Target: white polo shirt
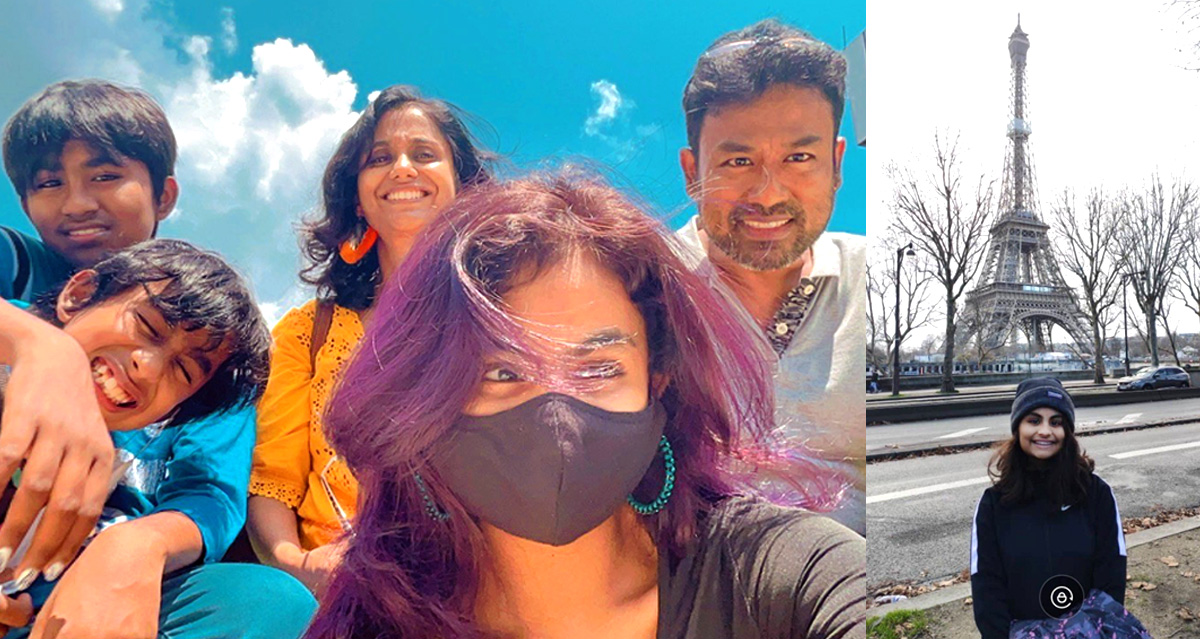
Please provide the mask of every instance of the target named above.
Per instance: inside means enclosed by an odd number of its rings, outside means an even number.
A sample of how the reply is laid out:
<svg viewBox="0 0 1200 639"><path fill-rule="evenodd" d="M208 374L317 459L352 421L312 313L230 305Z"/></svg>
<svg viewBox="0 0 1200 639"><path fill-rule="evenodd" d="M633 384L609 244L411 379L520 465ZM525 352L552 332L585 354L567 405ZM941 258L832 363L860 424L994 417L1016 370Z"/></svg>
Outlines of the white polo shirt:
<svg viewBox="0 0 1200 639"><path fill-rule="evenodd" d="M865 271L866 237L852 234L824 232L813 245L813 268L806 279L817 288L779 361L775 381L778 424L790 435L804 442L820 456L819 463L839 475L851 486L841 507L830 516L860 533L865 534ZM723 287L733 299L737 299L710 264L698 233L697 220L694 216L675 236L691 254L685 258L715 286ZM771 327L758 327L757 333L767 339L766 330L783 332L786 328L773 322ZM748 311L739 305L742 320L758 326Z"/></svg>

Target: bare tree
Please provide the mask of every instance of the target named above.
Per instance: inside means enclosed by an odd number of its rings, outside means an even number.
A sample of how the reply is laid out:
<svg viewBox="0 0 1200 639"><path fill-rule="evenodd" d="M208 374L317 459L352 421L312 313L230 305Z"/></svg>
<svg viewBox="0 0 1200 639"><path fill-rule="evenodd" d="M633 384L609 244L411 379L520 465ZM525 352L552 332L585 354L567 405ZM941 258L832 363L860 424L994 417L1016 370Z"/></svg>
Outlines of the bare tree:
<svg viewBox="0 0 1200 639"><path fill-rule="evenodd" d="M1174 279L1173 297L1182 302L1189 311L1200 318L1200 225L1194 225L1190 230L1190 236L1188 240L1188 249L1180 263L1177 275Z"/></svg>
<svg viewBox="0 0 1200 639"><path fill-rule="evenodd" d="M1196 188L1186 181L1176 180L1168 190L1157 175L1144 190L1127 194L1122 204L1123 219L1117 234L1123 271L1140 274L1131 278L1137 304L1146 318L1147 339L1153 366L1159 365L1157 333L1157 317L1164 297L1171 288L1173 278L1190 245L1189 236L1194 225L1200 222L1197 212L1198 201Z"/></svg>
<svg viewBox="0 0 1200 639"><path fill-rule="evenodd" d="M1057 237L1056 248L1061 265L1079 280L1083 309L1091 328L1094 383L1104 384L1104 344L1110 327L1115 320L1120 286L1119 259L1115 253L1119 219L1112 201L1099 189L1090 192L1081 206L1077 205L1075 194L1067 189L1051 210L1051 225ZM1082 349L1085 345L1079 344L1077 348Z"/></svg>
<svg viewBox="0 0 1200 639"><path fill-rule="evenodd" d="M866 345L867 360L875 370L880 370L888 365L891 342L891 336L888 329L887 285L880 273L880 266L876 260L868 259L866 266L867 294L866 323L867 336Z"/></svg>
<svg viewBox="0 0 1200 639"><path fill-rule="evenodd" d="M1160 301L1160 306L1158 310L1158 314L1161 320L1164 331L1167 336L1170 349L1170 353L1177 366L1183 367L1179 357L1179 347L1176 332L1172 330L1168 320L1171 312L1171 307L1166 301L1165 295Z"/></svg>
<svg viewBox="0 0 1200 639"><path fill-rule="evenodd" d="M996 339L984 339L992 325L994 318L989 310L980 305L967 305L960 315L959 320L960 329L959 335L975 335L977 338L962 346L967 350L967 361L976 365L981 369L994 356L1005 348L1009 336L1013 327L1011 324L1002 328Z"/></svg>
<svg viewBox="0 0 1200 639"><path fill-rule="evenodd" d="M897 235L910 238L917 250L930 257L929 273L944 291L945 331L941 392L954 392L953 370L958 302L982 268L994 204L994 183L981 176L972 195L962 183L960 160L957 153L957 140L946 142L940 134L935 136L933 169L927 177L918 177L909 169L889 167L889 177L893 186L892 209L894 213L893 228Z"/></svg>
<svg viewBox="0 0 1200 639"><path fill-rule="evenodd" d="M897 337L895 328L896 294L895 252L897 248L907 244L907 239L903 243L895 236L890 234L881 241L880 251L873 251L874 259L868 261L867 270L868 302L867 306L868 358L876 369L890 367L895 348L904 342L912 332L925 326L930 322L933 310L928 272L928 258L920 254L907 258L899 273L900 313L900 330Z"/></svg>

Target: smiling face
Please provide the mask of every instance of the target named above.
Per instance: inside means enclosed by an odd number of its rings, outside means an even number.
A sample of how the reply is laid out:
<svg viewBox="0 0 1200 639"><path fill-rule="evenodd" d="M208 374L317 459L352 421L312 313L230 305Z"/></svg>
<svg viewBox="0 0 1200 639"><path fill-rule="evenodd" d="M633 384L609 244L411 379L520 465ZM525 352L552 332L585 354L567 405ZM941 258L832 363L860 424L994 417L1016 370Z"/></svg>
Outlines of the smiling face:
<svg viewBox="0 0 1200 639"><path fill-rule="evenodd" d="M751 103L726 106L709 112L703 119L697 149L683 149L680 160L691 196L698 202L700 227L707 235L711 246L737 265L761 272L785 268L800 259L828 225L840 179L840 165L846 141L836 136L832 105L818 88L778 84Z"/></svg>
<svg viewBox="0 0 1200 639"><path fill-rule="evenodd" d="M37 171L24 199L25 209L42 240L76 267L85 268L94 264L105 255L152 238L158 225L173 209L178 192L174 178L167 176L161 198L156 201L149 171L144 163L130 158L103 153L81 140L71 140L64 145L60 155Z"/></svg>
<svg viewBox="0 0 1200 639"><path fill-rule="evenodd" d="M502 299L518 323L553 340L552 352L547 354L551 375L563 376L581 388L568 393L583 401L611 412L637 412L648 406L650 385L649 356L644 320L618 277L591 258L574 256L546 268L534 279L510 290ZM484 416L507 410L548 392L547 388L529 379L528 375L500 352L485 359L485 371L473 398L464 411L467 415Z"/></svg>
<svg viewBox="0 0 1200 639"><path fill-rule="evenodd" d="M101 412L110 430L133 430L143 428L164 418L205 384L230 354L227 343L213 349L206 330L187 331L183 326L171 326L153 303L146 290L157 293L166 286L166 282L158 282L125 291L94 304L87 304L95 290L94 271L85 270L74 275L59 297L56 312L65 332L76 340L89 358Z"/></svg>
<svg viewBox="0 0 1200 639"><path fill-rule="evenodd" d="M1018 426L1017 434L1021 450L1031 457L1040 460L1047 460L1053 457L1062 449L1065 436L1065 428L1063 414L1051 407L1039 407L1024 416Z"/></svg>
<svg viewBox="0 0 1200 639"><path fill-rule="evenodd" d="M443 208L453 200L458 188L451 147L434 121L416 105L392 109L381 118L376 128L373 141L362 161L362 166L357 180L360 214L379 234L385 244L407 238L419 231Z"/></svg>

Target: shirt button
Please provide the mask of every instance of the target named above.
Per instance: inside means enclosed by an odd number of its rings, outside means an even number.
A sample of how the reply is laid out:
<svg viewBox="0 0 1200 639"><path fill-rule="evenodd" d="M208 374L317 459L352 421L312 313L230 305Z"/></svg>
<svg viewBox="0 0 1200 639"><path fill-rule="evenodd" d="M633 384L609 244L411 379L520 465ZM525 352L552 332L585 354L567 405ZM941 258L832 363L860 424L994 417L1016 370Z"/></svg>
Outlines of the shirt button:
<svg viewBox="0 0 1200 639"><path fill-rule="evenodd" d="M786 335L788 331L788 325L784 322L780 322L775 325L775 331L777 335L782 336Z"/></svg>

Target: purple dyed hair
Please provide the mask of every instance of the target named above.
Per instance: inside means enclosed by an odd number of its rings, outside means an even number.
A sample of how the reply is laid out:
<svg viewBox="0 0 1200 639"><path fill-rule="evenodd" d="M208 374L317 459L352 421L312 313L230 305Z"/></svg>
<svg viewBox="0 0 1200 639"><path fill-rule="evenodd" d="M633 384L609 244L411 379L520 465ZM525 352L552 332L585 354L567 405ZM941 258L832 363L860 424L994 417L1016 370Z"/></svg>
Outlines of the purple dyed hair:
<svg viewBox="0 0 1200 639"><path fill-rule="evenodd" d="M307 637L320 639L362 637L436 637L447 639L480 635L471 616L484 547L477 524L426 462L437 453L481 380L484 354L500 349L528 362L539 360L537 340L506 314L501 298L505 291L580 252L608 268L622 281L646 323L653 371L668 374L670 382L662 398L669 416L665 431L677 458L676 488L665 510L642 519L662 553L681 557L707 510L726 496L747 490L731 467L762 459L773 435L773 390L769 352L736 318L730 300L715 291L683 264L665 227L597 178L569 171L477 187L456 200L424 232L396 274L386 284L357 353L343 375L324 422L327 437L351 467L362 486L356 529ZM663 483L662 463L656 461L633 494L644 501L651 501ZM442 523L428 516L412 475L419 470L432 497L451 517ZM808 504L830 505L832 488L818 480L806 498ZM814 480L821 471L806 465L797 471Z"/></svg>

